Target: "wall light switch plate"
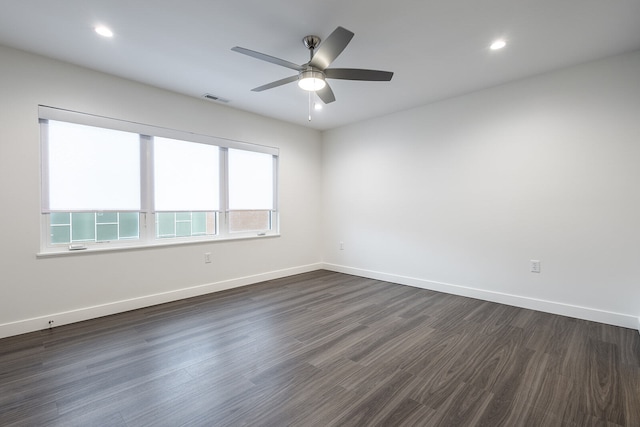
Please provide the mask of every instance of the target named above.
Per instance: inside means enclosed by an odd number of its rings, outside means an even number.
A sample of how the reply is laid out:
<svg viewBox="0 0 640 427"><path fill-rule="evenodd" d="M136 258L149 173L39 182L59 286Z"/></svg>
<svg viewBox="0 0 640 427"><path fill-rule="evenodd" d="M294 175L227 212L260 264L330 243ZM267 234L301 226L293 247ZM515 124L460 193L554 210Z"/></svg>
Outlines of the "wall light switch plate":
<svg viewBox="0 0 640 427"><path fill-rule="evenodd" d="M538 260L530 260L530 271L533 273L540 273L540 261Z"/></svg>

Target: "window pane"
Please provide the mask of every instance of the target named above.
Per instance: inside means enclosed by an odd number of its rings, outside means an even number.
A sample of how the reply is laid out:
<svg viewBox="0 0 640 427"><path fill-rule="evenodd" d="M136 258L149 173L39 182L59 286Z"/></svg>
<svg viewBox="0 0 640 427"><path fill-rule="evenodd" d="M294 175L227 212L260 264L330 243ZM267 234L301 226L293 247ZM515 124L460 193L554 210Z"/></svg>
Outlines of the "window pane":
<svg viewBox="0 0 640 427"><path fill-rule="evenodd" d="M96 222L100 224L118 223L118 213L114 212L109 212L111 213L97 213L96 216Z"/></svg>
<svg viewBox="0 0 640 427"><path fill-rule="evenodd" d="M182 237L191 236L191 221L186 221L182 222L177 222L176 225L176 236L178 237Z"/></svg>
<svg viewBox="0 0 640 427"><path fill-rule="evenodd" d="M214 211L219 209L219 150L217 146L158 137L154 137L154 177L155 211Z"/></svg>
<svg viewBox="0 0 640 427"><path fill-rule="evenodd" d="M54 213L50 214L50 244L61 244L73 242L110 241L115 241L125 239L139 239L139 213L133 212L119 213L115 212L103 213L99 212L83 213ZM68 223L64 224L65 218Z"/></svg>
<svg viewBox="0 0 640 427"><path fill-rule="evenodd" d="M156 223L157 237L174 237L176 233L175 232L175 213L158 213L156 216Z"/></svg>
<svg viewBox="0 0 640 427"><path fill-rule="evenodd" d="M274 181L273 168L273 156L267 154L235 149L228 149L229 193L229 208L232 210L269 210L273 209L273 196L274 192L273 185Z"/></svg>
<svg viewBox="0 0 640 427"><path fill-rule="evenodd" d="M69 224L65 226L52 226L50 229L50 238L52 244L57 244L70 243L71 239L71 228Z"/></svg>
<svg viewBox="0 0 640 427"><path fill-rule="evenodd" d="M216 219L217 212L161 212L156 214L156 237L161 238L186 237L193 236L215 235L217 232L216 227L217 217Z"/></svg>
<svg viewBox="0 0 640 427"><path fill-rule="evenodd" d="M96 232L97 234L96 241L111 241L118 240L118 224L98 224L96 227Z"/></svg>
<svg viewBox="0 0 640 427"><path fill-rule="evenodd" d="M137 134L51 120L48 124L48 177L48 186L49 206L43 206L43 210L68 211L133 210L140 210L140 138Z"/></svg>
<svg viewBox="0 0 640 427"><path fill-rule="evenodd" d="M120 239L124 239L139 238L139 215L136 211L131 213L119 213L119 233Z"/></svg>
<svg viewBox="0 0 640 427"><path fill-rule="evenodd" d="M191 226L193 235L202 235L206 234L207 230L206 226L207 222L206 213L204 212L194 212L192 215L192 222Z"/></svg>
<svg viewBox="0 0 640 427"><path fill-rule="evenodd" d="M89 240L91 241L95 240L95 213L71 213L72 229L72 241L85 241Z"/></svg>
<svg viewBox="0 0 640 427"><path fill-rule="evenodd" d="M271 229L271 211L266 211L233 211L229 212L229 228L231 232L250 231L262 231Z"/></svg>
<svg viewBox="0 0 640 427"><path fill-rule="evenodd" d="M70 213L66 212L67 213L51 213L50 216L50 222L53 226L55 224L70 225Z"/></svg>

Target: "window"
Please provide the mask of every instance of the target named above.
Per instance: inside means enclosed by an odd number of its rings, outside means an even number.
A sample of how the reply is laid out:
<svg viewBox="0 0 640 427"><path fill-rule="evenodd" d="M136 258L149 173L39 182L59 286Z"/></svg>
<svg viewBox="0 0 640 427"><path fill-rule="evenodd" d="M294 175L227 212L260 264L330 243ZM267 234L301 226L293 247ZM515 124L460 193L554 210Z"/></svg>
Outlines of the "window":
<svg viewBox="0 0 640 427"><path fill-rule="evenodd" d="M229 231L232 233L250 230L254 231L270 228L271 220L271 214L274 210L273 184L274 174L273 157L267 154L229 148L228 153L229 201Z"/></svg>
<svg viewBox="0 0 640 427"><path fill-rule="evenodd" d="M212 236L217 234L216 221L216 212L158 212L156 216L156 238L163 238L201 236Z"/></svg>
<svg viewBox="0 0 640 427"><path fill-rule="evenodd" d="M278 233L277 188L278 149L227 140L41 106L39 110L40 115L42 147L42 246L44 252L103 246L148 245L171 242L186 242L274 234Z"/></svg>
<svg viewBox="0 0 640 427"><path fill-rule="evenodd" d="M104 242L139 238L139 214L130 212L90 212L86 213L80 212L55 212L50 214L50 244L64 244L86 242Z"/></svg>
<svg viewBox="0 0 640 427"><path fill-rule="evenodd" d="M51 211L70 210L140 210L140 144L138 136L131 133L55 121L50 121L48 128L48 154L49 158L48 173L49 191L46 209Z"/></svg>

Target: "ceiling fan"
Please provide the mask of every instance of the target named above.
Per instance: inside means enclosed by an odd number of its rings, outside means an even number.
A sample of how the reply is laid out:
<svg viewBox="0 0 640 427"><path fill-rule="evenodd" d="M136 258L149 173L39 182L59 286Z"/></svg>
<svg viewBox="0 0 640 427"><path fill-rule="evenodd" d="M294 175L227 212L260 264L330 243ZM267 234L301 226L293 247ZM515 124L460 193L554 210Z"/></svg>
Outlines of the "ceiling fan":
<svg viewBox="0 0 640 427"><path fill-rule="evenodd" d="M394 72L364 69L340 68L327 68L342 52L353 38L354 33L342 27L337 27L321 45L319 37L311 35L303 38L303 42L310 52L310 62L300 65L275 57L237 46L232 48L233 51L297 71L297 75L278 80L252 89L252 91L258 92L273 88L296 81L301 88L308 91L315 91L325 104L335 101L335 95L325 79L334 79L368 81L390 81Z"/></svg>

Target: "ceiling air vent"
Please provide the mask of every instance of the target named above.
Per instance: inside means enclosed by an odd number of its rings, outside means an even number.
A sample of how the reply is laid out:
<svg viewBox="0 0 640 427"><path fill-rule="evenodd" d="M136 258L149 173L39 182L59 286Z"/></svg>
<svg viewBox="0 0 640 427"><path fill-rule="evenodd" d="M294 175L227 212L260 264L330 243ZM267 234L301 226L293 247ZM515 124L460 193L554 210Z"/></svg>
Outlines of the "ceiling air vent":
<svg viewBox="0 0 640 427"><path fill-rule="evenodd" d="M229 101L229 100L212 94L206 93L203 96L203 98L213 101L225 103L228 103Z"/></svg>

